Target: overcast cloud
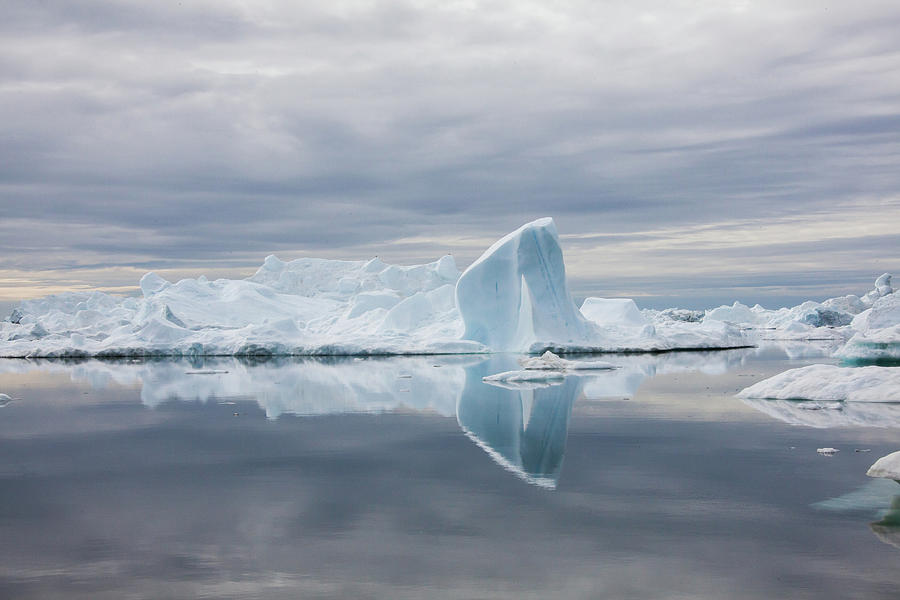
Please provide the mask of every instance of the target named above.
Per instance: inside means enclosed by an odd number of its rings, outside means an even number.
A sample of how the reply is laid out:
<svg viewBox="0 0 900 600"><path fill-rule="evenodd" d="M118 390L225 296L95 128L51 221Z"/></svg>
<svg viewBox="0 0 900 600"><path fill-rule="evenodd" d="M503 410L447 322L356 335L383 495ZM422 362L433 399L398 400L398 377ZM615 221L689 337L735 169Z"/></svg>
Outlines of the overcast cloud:
<svg viewBox="0 0 900 600"><path fill-rule="evenodd" d="M900 272L900 10L895 0L880 2L506 2L167 2L7 0L0 26L0 301L67 289L132 290L142 272L153 268L166 276L248 276L266 255L369 258L414 264L451 251L463 267L497 237L538 216L556 217L576 293L644 297L675 296L684 304L740 298L751 302L865 291L882 271Z"/></svg>

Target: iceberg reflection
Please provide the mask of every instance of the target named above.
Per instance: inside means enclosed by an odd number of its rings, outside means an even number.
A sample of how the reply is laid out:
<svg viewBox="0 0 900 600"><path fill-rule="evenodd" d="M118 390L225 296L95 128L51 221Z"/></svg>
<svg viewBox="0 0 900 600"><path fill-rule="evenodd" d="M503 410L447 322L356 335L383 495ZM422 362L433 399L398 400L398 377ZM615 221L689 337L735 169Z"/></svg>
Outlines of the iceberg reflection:
<svg viewBox="0 0 900 600"><path fill-rule="evenodd" d="M900 549L900 495L895 495L892 499L890 508L884 513L879 521L870 524L871 529L877 538L884 543Z"/></svg>
<svg viewBox="0 0 900 600"><path fill-rule="evenodd" d="M556 385L523 386L519 389L491 385L482 383L483 369L473 367L468 369L466 385L456 409L457 422L468 437L487 453L497 464L529 483L550 489L556 488L562 465L572 408L582 389L582 377L570 375Z"/></svg>
<svg viewBox="0 0 900 600"><path fill-rule="evenodd" d="M900 428L900 403L832 402L817 402L798 400L742 399L742 402L759 411L788 424L819 428L852 427Z"/></svg>
<svg viewBox="0 0 900 600"><path fill-rule="evenodd" d="M308 416L412 411L456 418L461 430L499 465L529 483L550 489L555 488L560 477L572 408L577 399L631 398L646 379L661 374L697 371L712 374L724 373L754 354L754 349L718 352L690 352L655 355L620 355L605 357L621 368L568 375L563 379L536 385L498 387L482 382L482 376L516 367L517 355L466 355L375 358L275 359L258 362L232 358L218 360L110 361L93 360L82 362L13 360L0 361L0 374L21 374L32 372L63 375L99 390L114 386L139 389L141 404L152 409L170 402L228 403L239 400L255 402L270 420L285 415ZM900 424L900 405L896 405L896 422ZM879 409L892 411L895 407L881 405Z"/></svg>

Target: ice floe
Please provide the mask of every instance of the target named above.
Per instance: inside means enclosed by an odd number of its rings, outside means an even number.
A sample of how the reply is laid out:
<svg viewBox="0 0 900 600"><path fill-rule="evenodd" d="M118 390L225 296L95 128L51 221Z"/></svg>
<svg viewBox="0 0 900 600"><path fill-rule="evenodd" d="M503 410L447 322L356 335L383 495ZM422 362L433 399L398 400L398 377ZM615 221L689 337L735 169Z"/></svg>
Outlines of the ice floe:
<svg viewBox="0 0 900 600"><path fill-rule="evenodd" d="M900 369L891 367L869 366L853 368L819 364L789 370L748 387L739 392L738 397L743 398L794 400L806 400L826 402L900 402Z"/></svg>
<svg viewBox="0 0 900 600"><path fill-rule="evenodd" d="M485 376L481 379L486 383L515 384L541 384L540 387L545 387L551 385L551 382L562 381L565 379L565 373L560 371L542 370L512 370ZM534 387L517 385L514 387Z"/></svg>
<svg viewBox="0 0 900 600"><path fill-rule="evenodd" d="M546 370L565 371L572 370L576 371L581 370L606 370L618 368L615 364L606 361L592 360L574 360L564 359L550 351L546 351L544 354L538 357L530 357L520 358L518 362L525 370Z"/></svg>
<svg viewBox="0 0 900 600"><path fill-rule="evenodd" d="M483 377L484 382L492 384L518 388L529 387L544 387L564 379L566 375L573 372L578 373L617 369L616 365L605 361L589 360L572 360L564 359L547 350L543 355L536 357L530 357L520 358L518 362L525 370L511 370Z"/></svg>

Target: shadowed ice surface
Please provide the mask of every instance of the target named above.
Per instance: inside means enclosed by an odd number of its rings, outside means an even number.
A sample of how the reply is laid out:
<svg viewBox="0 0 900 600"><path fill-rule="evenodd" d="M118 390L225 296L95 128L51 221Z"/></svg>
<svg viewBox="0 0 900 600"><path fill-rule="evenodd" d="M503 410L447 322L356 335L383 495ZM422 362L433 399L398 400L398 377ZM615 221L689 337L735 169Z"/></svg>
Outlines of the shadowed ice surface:
<svg viewBox="0 0 900 600"><path fill-rule="evenodd" d="M621 366L614 371L567 377L555 386L509 389L483 384L482 376L516 368L516 355L313 361L122 362L52 362L0 361L0 391L15 399L0 409L0 598L214 597L409 598L676 598L895 598L900 578L892 504L900 486L865 477L873 459L897 449L896 430L847 421L836 427L792 425L733 398L735 391L784 369L824 360L825 350L799 345L722 352L602 357ZM841 449L833 458L815 453L823 445Z"/></svg>

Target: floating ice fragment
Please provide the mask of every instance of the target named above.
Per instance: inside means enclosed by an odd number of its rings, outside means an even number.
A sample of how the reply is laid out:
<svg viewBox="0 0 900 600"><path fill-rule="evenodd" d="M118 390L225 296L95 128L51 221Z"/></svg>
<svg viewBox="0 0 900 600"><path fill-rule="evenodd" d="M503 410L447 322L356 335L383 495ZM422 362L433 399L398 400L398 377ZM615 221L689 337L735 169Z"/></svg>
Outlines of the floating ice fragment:
<svg viewBox="0 0 900 600"><path fill-rule="evenodd" d="M587 361L569 360L561 358L549 350L539 357L530 357L519 359L519 363L525 370L555 370L559 371L572 370L608 370L618 368L614 364L604 361Z"/></svg>
<svg viewBox="0 0 900 600"><path fill-rule="evenodd" d="M890 367L870 366L853 368L819 364L789 370L748 387L739 392L738 397L745 398L796 400L807 400L831 402L900 402L900 369Z"/></svg>
<svg viewBox="0 0 900 600"><path fill-rule="evenodd" d="M225 374L230 371L224 370L194 370L192 371L185 371L185 375L200 375L221 374Z"/></svg>
<svg viewBox="0 0 900 600"><path fill-rule="evenodd" d="M877 460L868 470L866 474L871 477L877 477L891 479L900 482L900 451L886 455Z"/></svg>
<svg viewBox="0 0 900 600"><path fill-rule="evenodd" d="M499 373L483 377L482 380L486 382L542 382L561 381L565 379L565 375L562 371L542 370L513 370Z"/></svg>

